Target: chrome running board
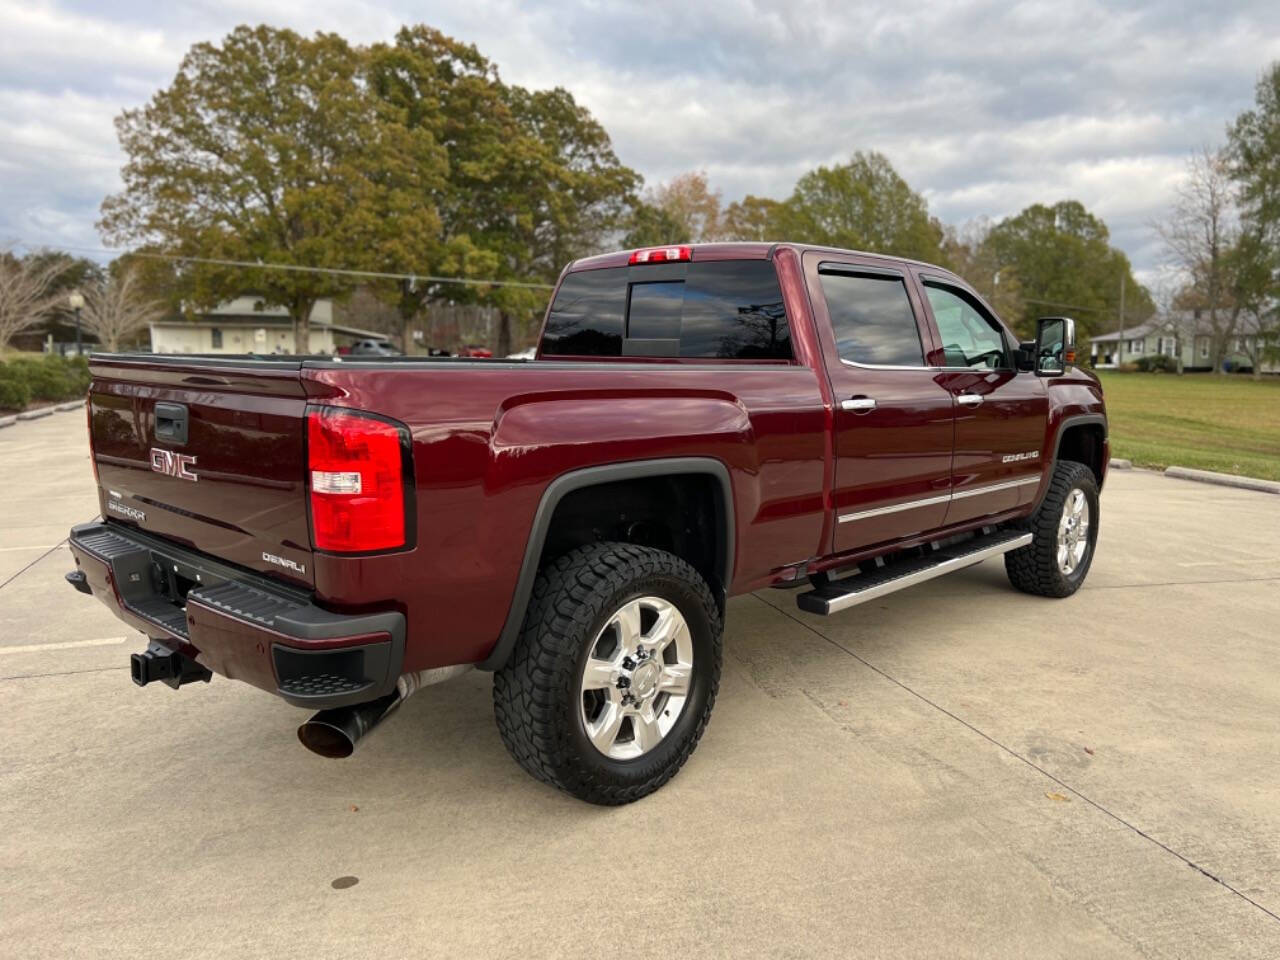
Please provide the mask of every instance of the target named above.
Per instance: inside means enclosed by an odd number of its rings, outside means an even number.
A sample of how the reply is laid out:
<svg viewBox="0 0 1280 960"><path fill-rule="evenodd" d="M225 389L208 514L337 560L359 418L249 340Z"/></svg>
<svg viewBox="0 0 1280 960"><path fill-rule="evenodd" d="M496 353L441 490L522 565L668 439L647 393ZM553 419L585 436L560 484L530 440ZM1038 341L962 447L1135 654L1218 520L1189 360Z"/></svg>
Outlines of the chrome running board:
<svg viewBox="0 0 1280 960"><path fill-rule="evenodd" d="M1019 531L996 531L934 551L926 556L877 567L844 579L833 581L797 596L797 604L802 610L819 615L830 615L897 591L979 563L989 558L1029 545L1032 540L1032 533Z"/></svg>

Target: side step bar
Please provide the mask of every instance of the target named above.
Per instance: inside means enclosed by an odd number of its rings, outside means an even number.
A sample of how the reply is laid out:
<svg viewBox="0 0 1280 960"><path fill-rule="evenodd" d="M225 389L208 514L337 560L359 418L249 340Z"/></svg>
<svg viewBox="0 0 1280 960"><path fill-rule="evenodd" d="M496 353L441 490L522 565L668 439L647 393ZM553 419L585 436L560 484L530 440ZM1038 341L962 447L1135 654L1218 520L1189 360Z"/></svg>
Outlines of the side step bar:
<svg viewBox="0 0 1280 960"><path fill-rule="evenodd" d="M1018 531L998 531L940 549L924 557L892 564L829 583L797 596L797 604L802 610L819 615L830 615L897 591L979 563L987 559L1029 545L1032 540L1032 533Z"/></svg>

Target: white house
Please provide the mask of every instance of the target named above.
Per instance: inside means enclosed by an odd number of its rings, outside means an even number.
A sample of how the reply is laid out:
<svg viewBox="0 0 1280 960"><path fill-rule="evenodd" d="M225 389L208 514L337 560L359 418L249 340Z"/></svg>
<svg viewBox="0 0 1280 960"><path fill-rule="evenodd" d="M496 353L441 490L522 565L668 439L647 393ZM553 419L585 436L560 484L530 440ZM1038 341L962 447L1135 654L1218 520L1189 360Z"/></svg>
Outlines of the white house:
<svg viewBox="0 0 1280 960"><path fill-rule="evenodd" d="M1212 331L1206 320L1193 311L1172 311L1120 331L1093 335L1090 341L1091 359L1095 368L1107 369L1133 363L1142 358L1162 355L1176 360L1181 355L1183 369L1189 371L1213 369ZM1253 318L1240 316L1237 326L1237 333L1228 341L1224 364L1230 369L1252 368L1256 359L1261 361L1260 370L1264 373L1280 373L1280 362L1265 359L1263 346L1266 339ZM1272 333L1272 345L1279 345Z"/></svg>
<svg viewBox="0 0 1280 960"><path fill-rule="evenodd" d="M150 325L151 348L154 353L191 354L296 353L293 326L286 308L266 305L256 296L244 295L222 303L210 310L198 312L194 321L178 318L159 321ZM333 323L333 301L324 298L316 302L310 316L310 333L307 353L315 354L333 354L340 347L361 339L386 340L385 334Z"/></svg>

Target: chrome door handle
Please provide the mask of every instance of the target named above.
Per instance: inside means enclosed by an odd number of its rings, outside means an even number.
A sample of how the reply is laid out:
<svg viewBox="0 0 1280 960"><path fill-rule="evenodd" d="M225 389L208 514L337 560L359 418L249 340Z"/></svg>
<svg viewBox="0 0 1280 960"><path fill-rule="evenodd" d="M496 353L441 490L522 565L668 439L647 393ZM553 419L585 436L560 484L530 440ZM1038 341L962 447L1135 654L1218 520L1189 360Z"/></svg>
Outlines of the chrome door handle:
<svg viewBox="0 0 1280 960"><path fill-rule="evenodd" d="M862 396L844 400L840 403L843 410L858 413L864 413L872 411L876 408L876 399Z"/></svg>
<svg viewBox="0 0 1280 960"><path fill-rule="evenodd" d="M984 396L975 394L960 394L956 399L959 404L963 406L976 408L984 402Z"/></svg>

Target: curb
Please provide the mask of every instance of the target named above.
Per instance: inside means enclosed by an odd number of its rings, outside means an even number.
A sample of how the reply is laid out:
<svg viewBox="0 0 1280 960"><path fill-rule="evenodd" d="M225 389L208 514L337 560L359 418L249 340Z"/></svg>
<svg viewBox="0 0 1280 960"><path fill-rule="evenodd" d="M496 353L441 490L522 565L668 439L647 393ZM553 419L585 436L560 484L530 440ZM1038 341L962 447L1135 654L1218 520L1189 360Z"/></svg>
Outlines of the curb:
<svg viewBox="0 0 1280 960"><path fill-rule="evenodd" d="M0 429L15 425L19 421L29 421L49 416L56 412L65 412L84 408L84 400L76 400L36 409L28 410L5 416L0 418Z"/></svg>
<svg viewBox="0 0 1280 960"><path fill-rule="evenodd" d="M1164 475L1173 478L1220 485L1241 489L1280 495L1280 482L1176 466L1170 466L1164 470Z"/></svg>
<svg viewBox="0 0 1280 960"><path fill-rule="evenodd" d="M1111 458L1109 461L1109 469L1125 470L1129 470L1133 469L1132 460L1124 459Z"/></svg>

